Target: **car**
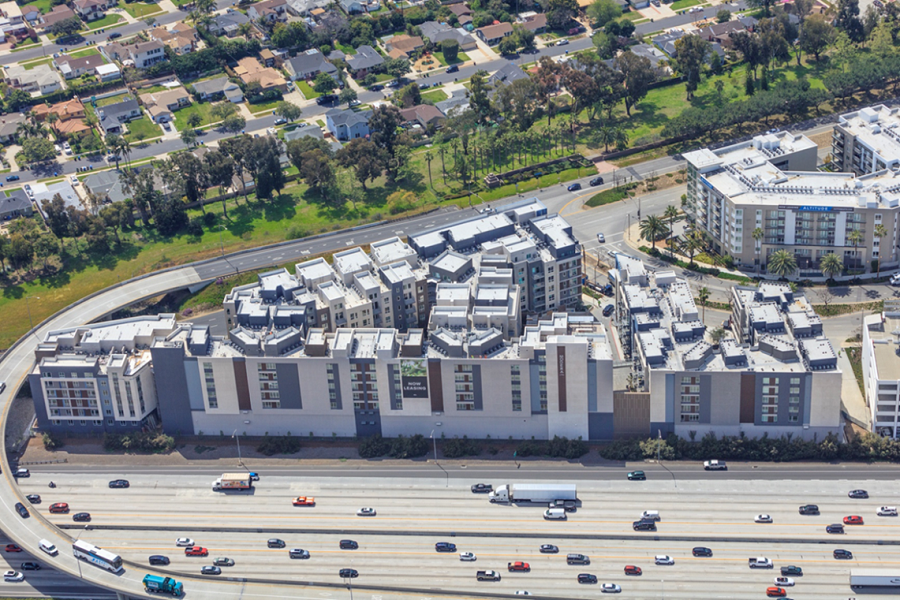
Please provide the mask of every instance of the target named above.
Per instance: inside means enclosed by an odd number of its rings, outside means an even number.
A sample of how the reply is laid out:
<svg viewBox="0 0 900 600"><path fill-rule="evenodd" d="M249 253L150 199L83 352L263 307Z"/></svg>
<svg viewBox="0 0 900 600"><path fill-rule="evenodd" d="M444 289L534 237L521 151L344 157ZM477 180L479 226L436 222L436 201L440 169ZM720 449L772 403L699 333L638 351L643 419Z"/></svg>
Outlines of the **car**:
<svg viewBox="0 0 900 600"><path fill-rule="evenodd" d="M91 522L91 517L90 513L85 512L81 512L73 515L73 521L78 522Z"/></svg>
<svg viewBox="0 0 900 600"><path fill-rule="evenodd" d="M471 552L464 552L459 554L460 561L467 562L473 562L477 560L476 555Z"/></svg>
<svg viewBox="0 0 900 600"><path fill-rule="evenodd" d="M667 555L656 555L654 561L656 565L674 565L675 563L674 559Z"/></svg>
<svg viewBox="0 0 900 600"><path fill-rule="evenodd" d="M833 552L833 557L836 559L848 560L853 558L853 555L851 551L844 549L835 549Z"/></svg>
<svg viewBox="0 0 900 600"><path fill-rule="evenodd" d="M212 563L217 566L221 566L230 567L235 565L235 560L225 557L217 557Z"/></svg>
<svg viewBox="0 0 900 600"><path fill-rule="evenodd" d="M277 125L286 124L287 120L283 117L278 117L274 120L274 124Z"/></svg>
<svg viewBox="0 0 900 600"><path fill-rule="evenodd" d="M819 515L819 506L810 504L808 505L804 505L799 507L799 514L804 515Z"/></svg>
<svg viewBox="0 0 900 600"><path fill-rule="evenodd" d="M69 513L69 506L67 503L61 502L52 504L49 508L50 513Z"/></svg>
<svg viewBox="0 0 900 600"><path fill-rule="evenodd" d="M549 544L542 544L539 549L540 553L554 554L559 552L559 548L555 545Z"/></svg>
<svg viewBox="0 0 900 600"><path fill-rule="evenodd" d="M856 499L866 499L869 497L866 490L856 489L858 490L853 490L848 493L849 498Z"/></svg>
<svg viewBox="0 0 900 600"><path fill-rule="evenodd" d="M272 538L267 540L267 548L283 548L287 545L283 540L276 538Z"/></svg>
<svg viewBox="0 0 900 600"><path fill-rule="evenodd" d="M712 557L713 553L711 549L707 547L694 547L692 550L692 555L695 557Z"/></svg>
<svg viewBox="0 0 900 600"><path fill-rule="evenodd" d="M353 107L360 106L361 104L362 103L358 100L352 100L348 102L348 107L352 108Z"/></svg>
<svg viewBox="0 0 900 600"><path fill-rule="evenodd" d="M524 590L517 590L515 593L515 595L522 596L529 596L532 594L528 591Z"/></svg>
<svg viewBox="0 0 900 600"><path fill-rule="evenodd" d="M446 74L455 73L459 71L459 69L458 65L451 65L450 67L446 69Z"/></svg>
<svg viewBox="0 0 900 600"><path fill-rule="evenodd" d="M160 565L164 566L170 564L170 560L167 556L159 555L150 555L148 561L150 565Z"/></svg>
<svg viewBox="0 0 900 600"><path fill-rule="evenodd" d="M581 184L579 183L575 183L573 184L572 184L567 187L567 191L571 192L581 190L582 188Z"/></svg>
<svg viewBox="0 0 900 600"><path fill-rule="evenodd" d="M478 483L471 486L472 493L488 493L492 491L492 484Z"/></svg>
<svg viewBox="0 0 900 600"><path fill-rule="evenodd" d="M337 100L337 96L333 95L325 94L327 95L320 96L316 99L316 104L321 105L333 104Z"/></svg>
<svg viewBox="0 0 900 600"><path fill-rule="evenodd" d="M33 191L30 185L31 184L26 184L22 187L28 196L33 196ZM0 391L2 391L2 388L5 387L5 383L1 386L0 387Z"/></svg>
<svg viewBox="0 0 900 600"><path fill-rule="evenodd" d="M590 180L589 183L590 186L596 186L604 184L604 178L599 176Z"/></svg>
<svg viewBox="0 0 900 600"><path fill-rule="evenodd" d="M896 507L885 506L880 508L876 511L878 516L898 516L898 511Z"/></svg>
<svg viewBox="0 0 900 600"><path fill-rule="evenodd" d="M21 563L20 567L23 571L26 570L35 570L33 571L41 570L42 566L38 563L29 561L30 562L25 562Z"/></svg>
<svg viewBox="0 0 900 600"><path fill-rule="evenodd" d="M782 575L787 576L802 576L803 572L801 567L791 565L789 566L785 566L781 567L780 571Z"/></svg>
<svg viewBox="0 0 900 600"><path fill-rule="evenodd" d="M344 568L339 570L339 577L344 578L354 578L358 577L358 570L348 568Z"/></svg>
<svg viewBox="0 0 900 600"><path fill-rule="evenodd" d="M340 540L339 545L339 549L349 549L354 550L359 548L358 543L353 540L348 540Z"/></svg>
<svg viewBox="0 0 900 600"><path fill-rule="evenodd" d="M289 551L289 557L292 559L306 559L310 558L310 554L307 550L299 548L294 548Z"/></svg>
<svg viewBox="0 0 900 600"><path fill-rule="evenodd" d="M782 598L786 596L786 591L782 588L775 586L769 586L766 591L766 595L769 597L777 597Z"/></svg>
<svg viewBox="0 0 900 600"><path fill-rule="evenodd" d="M898 273L891 276L890 280L890 284L894 286L900 285L900 273Z"/></svg>
<svg viewBox="0 0 900 600"><path fill-rule="evenodd" d="M657 527L655 521L642 520L633 522L633 530L638 531L656 531Z"/></svg>
<svg viewBox="0 0 900 600"><path fill-rule="evenodd" d="M754 517L754 522L759 523L773 523L773 520L771 516L767 514L759 514Z"/></svg>
<svg viewBox="0 0 900 600"><path fill-rule="evenodd" d="M195 545L194 539L189 538L178 538L175 543L177 547L190 547Z"/></svg>
<svg viewBox="0 0 900 600"><path fill-rule="evenodd" d="M605 236L603 233L599 233L597 234L598 242L601 243L605 243Z"/></svg>
<svg viewBox="0 0 900 600"><path fill-rule="evenodd" d="M608 317L613 314L615 310L615 306L613 304L609 304L604 307L602 313L604 317ZM631 477L628 478L631 479Z"/></svg>
<svg viewBox="0 0 900 600"><path fill-rule="evenodd" d="M376 510L373 508L365 507L359 509L356 514L358 516L362 516L366 517L371 516L376 516Z"/></svg>
<svg viewBox="0 0 900 600"><path fill-rule="evenodd" d="M9 182L17 181L21 178L17 175L10 175L6 177L6 181Z"/></svg>
<svg viewBox="0 0 900 600"><path fill-rule="evenodd" d="M380 84L376 84L369 87L370 92L371 91L380 91L384 89L384 86Z"/></svg>
<svg viewBox="0 0 900 600"><path fill-rule="evenodd" d="M14 473L14 477L19 478L29 478L30 476L30 471L26 468L18 468Z"/></svg>
<svg viewBox="0 0 900 600"><path fill-rule="evenodd" d="M843 518L843 523L846 525L863 525L864 521L862 517L858 515L851 515Z"/></svg>
<svg viewBox="0 0 900 600"><path fill-rule="evenodd" d="M112 40L117 39L123 35L119 32L112 32L108 37L109 40Z"/></svg>
<svg viewBox="0 0 900 600"><path fill-rule="evenodd" d="M163 128L166 132L170 132L171 130L171 125L168 123L170 122L163 122L162 124Z"/></svg>
<svg viewBox="0 0 900 600"><path fill-rule="evenodd" d="M704 470L727 470L727 465L724 461L716 460L710 460L704 462Z"/></svg>
<svg viewBox="0 0 900 600"><path fill-rule="evenodd" d="M19 513L20 517L25 518L29 518L30 514L27 508L21 503L16 503L15 506L16 511Z"/></svg>
<svg viewBox="0 0 900 600"><path fill-rule="evenodd" d="M628 565L624 567L624 571L625 575L634 576L638 576L642 575L642 570L640 567L632 565Z"/></svg>
<svg viewBox="0 0 900 600"><path fill-rule="evenodd" d="M4 571L4 581L11 582L19 582L24 581L25 578L23 573L12 570Z"/></svg>
<svg viewBox="0 0 900 600"><path fill-rule="evenodd" d="M185 556L199 556L204 557L208 555L208 549L198 546L191 547L185 548Z"/></svg>
<svg viewBox="0 0 900 600"><path fill-rule="evenodd" d="M601 585L600 589L602 593L621 593L621 587L614 583L605 583Z"/></svg>
<svg viewBox="0 0 900 600"><path fill-rule="evenodd" d="M774 578L775 585L785 587L790 587L795 585L793 578L783 576L779 576Z"/></svg>
<svg viewBox="0 0 900 600"><path fill-rule="evenodd" d="M599 581L596 576L592 574L586 574L582 573L577 576L577 582L580 584L595 584Z"/></svg>
<svg viewBox="0 0 900 600"><path fill-rule="evenodd" d="M26 496L26 499L32 504L40 504L41 502L41 496L37 494L31 494Z"/></svg>
<svg viewBox="0 0 900 600"><path fill-rule="evenodd" d="M23 552L22 548L15 544L7 544L5 547L5 552Z"/></svg>
<svg viewBox="0 0 900 600"><path fill-rule="evenodd" d="M559 46L564 46L569 44L569 43L568 39L564 39L560 40L554 45Z"/></svg>
<svg viewBox="0 0 900 600"><path fill-rule="evenodd" d="M452 543L446 542L439 542L435 544L435 550L438 552L456 552L456 545Z"/></svg>
<svg viewBox="0 0 900 600"><path fill-rule="evenodd" d="M128 480L120 479L114 480L109 482L109 488L129 488L130 484Z"/></svg>
<svg viewBox="0 0 900 600"><path fill-rule="evenodd" d="M767 130L766 134L775 134L780 132L781 131L780 128L776 128L778 127ZM698 8L700 7L695 7Z"/></svg>
<svg viewBox="0 0 900 600"><path fill-rule="evenodd" d="M78 176L72 175L70 177L71 184L74 186L76 186L80 184L80 182L77 177Z"/></svg>
<svg viewBox="0 0 900 600"><path fill-rule="evenodd" d="M844 534L844 528L842 524L832 524L827 526L826 527L826 533L837 534Z"/></svg>
<svg viewBox="0 0 900 600"><path fill-rule="evenodd" d="M293 506L315 506L315 497L306 497L300 496L292 501Z"/></svg>
<svg viewBox="0 0 900 600"><path fill-rule="evenodd" d="M526 562L517 561L515 562L508 563L508 572L530 572L530 564Z"/></svg>
<svg viewBox="0 0 900 600"><path fill-rule="evenodd" d="M216 566L203 566L201 569L201 574L206 575L220 575L222 572L220 567Z"/></svg>

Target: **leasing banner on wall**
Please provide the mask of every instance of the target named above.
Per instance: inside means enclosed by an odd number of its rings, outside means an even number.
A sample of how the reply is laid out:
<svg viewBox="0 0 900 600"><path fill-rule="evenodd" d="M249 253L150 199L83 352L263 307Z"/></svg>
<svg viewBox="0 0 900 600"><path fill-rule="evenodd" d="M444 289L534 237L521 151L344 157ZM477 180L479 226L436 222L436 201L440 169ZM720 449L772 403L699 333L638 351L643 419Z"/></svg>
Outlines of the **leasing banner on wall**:
<svg viewBox="0 0 900 600"><path fill-rule="evenodd" d="M401 375L402 395L406 398L428 398L427 370L426 359L406 359L401 361L400 365Z"/></svg>

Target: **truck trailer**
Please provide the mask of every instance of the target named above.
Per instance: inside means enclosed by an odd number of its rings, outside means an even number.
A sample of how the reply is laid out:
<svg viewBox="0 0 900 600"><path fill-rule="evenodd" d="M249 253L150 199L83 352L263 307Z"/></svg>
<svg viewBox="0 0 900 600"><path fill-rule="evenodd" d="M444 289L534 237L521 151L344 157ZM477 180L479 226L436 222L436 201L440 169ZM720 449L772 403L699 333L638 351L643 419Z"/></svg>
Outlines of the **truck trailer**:
<svg viewBox="0 0 900 600"><path fill-rule="evenodd" d="M900 590L900 570L870 569L851 569L850 576L850 587L855 590L867 588L892 588Z"/></svg>
<svg viewBox="0 0 900 600"><path fill-rule="evenodd" d="M547 504L555 500L577 500L576 484L513 484L499 486L489 494L490 503L517 503L526 502Z"/></svg>
<svg viewBox="0 0 900 600"><path fill-rule="evenodd" d="M214 481L212 487L213 491L236 490L249 490L252 486L252 474L248 473L226 473Z"/></svg>
<svg viewBox="0 0 900 600"><path fill-rule="evenodd" d="M143 577L143 584L147 592L167 593L173 596L181 596L183 593L183 584L169 577L162 577L148 574Z"/></svg>

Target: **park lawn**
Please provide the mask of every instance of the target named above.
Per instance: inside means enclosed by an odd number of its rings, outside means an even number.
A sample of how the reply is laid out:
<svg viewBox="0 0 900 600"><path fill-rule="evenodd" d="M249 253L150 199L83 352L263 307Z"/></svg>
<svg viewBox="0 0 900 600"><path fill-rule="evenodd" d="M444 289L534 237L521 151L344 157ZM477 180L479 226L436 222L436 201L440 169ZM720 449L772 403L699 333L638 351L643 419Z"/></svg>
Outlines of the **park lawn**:
<svg viewBox="0 0 900 600"><path fill-rule="evenodd" d="M440 89L436 90L423 93L421 95L423 102L428 101L428 103L435 104L443 101L449 98L448 94L444 91Z"/></svg>
<svg viewBox="0 0 900 600"><path fill-rule="evenodd" d="M672 3L669 7L674 11L678 11L702 4L705 4L704 0L678 0Z"/></svg>
<svg viewBox="0 0 900 600"><path fill-rule="evenodd" d="M113 14L106 14L103 18L87 23L88 29L92 31L103 28L110 27L124 21L124 19L121 15Z"/></svg>
<svg viewBox="0 0 900 600"><path fill-rule="evenodd" d="M257 114L268 111L270 112L275 109L278 104L283 100L281 99L272 100L272 101L253 104L247 103L248 108L252 114Z"/></svg>
<svg viewBox="0 0 900 600"><path fill-rule="evenodd" d="M176 130L180 132L188 128L187 119L192 114L199 114L203 120L198 127L202 127L218 121L212 115L212 109L214 105L208 102L202 103L195 102L190 105L182 108L174 112L174 123Z"/></svg>
<svg viewBox="0 0 900 600"><path fill-rule="evenodd" d="M101 54L98 49L93 47L89 47L78 51L67 53L68 56L72 58L79 58L88 56L99 55Z"/></svg>
<svg viewBox="0 0 900 600"><path fill-rule="evenodd" d="M464 52L460 51L458 54L457 59L451 62L446 60L446 59L441 51L436 51L431 54L438 60L441 66L448 66L452 64L459 64L470 61L470 57Z"/></svg>
<svg viewBox="0 0 900 600"><path fill-rule="evenodd" d="M295 83L297 87L307 100L313 99L318 97L321 95L316 92L313 89L305 80L297 80Z"/></svg>
<svg viewBox="0 0 900 600"><path fill-rule="evenodd" d="M25 70L30 70L40 65L44 64L48 64L52 62L53 58L51 57L46 57L29 62L25 63L21 63L22 68L23 66Z"/></svg>
<svg viewBox="0 0 900 600"><path fill-rule="evenodd" d="M162 132L159 126L146 117L126 123L128 130L124 137L128 142L132 143L139 142L162 136Z"/></svg>
<svg viewBox="0 0 900 600"><path fill-rule="evenodd" d="M159 5L141 2L132 2L124 4L124 8L134 19L141 19L146 16L163 12Z"/></svg>

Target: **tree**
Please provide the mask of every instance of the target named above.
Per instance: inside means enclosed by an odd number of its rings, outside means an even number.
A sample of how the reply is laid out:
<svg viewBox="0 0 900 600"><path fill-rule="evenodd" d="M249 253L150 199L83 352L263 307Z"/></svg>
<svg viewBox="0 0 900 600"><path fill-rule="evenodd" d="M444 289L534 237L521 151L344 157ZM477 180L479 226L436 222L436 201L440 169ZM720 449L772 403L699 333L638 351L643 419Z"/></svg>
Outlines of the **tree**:
<svg viewBox="0 0 900 600"><path fill-rule="evenodd" d="M276 105L275 114L279 115L289 122L292 122L300 118L302 111L300 107L288 101L281 101Z"/></svg>
<svg viewBox="0 0 900 600"><path fill-rule="evenodd" d="M182 152L172 155L171 160L173 165L180 173L183 179L185 196L188 202L192 203L202 199L206 184L207 177L201 161L192 152Z"/></svg>
<svg viewBox="0 0 900 600"><path fill-rule="evenodd" d="M127 141L120 135L113 134L106 137L106 143L111 153L115 156L116 168L118 171L120 158L130 153L130 146Z"/></svg>
<svg viewBox="0 0 900 600"><path fill-rule="evenodd" d="M720 9L716 14L716 19L717 23L721 24L730 21L732 16L731 12L727 9Z"/></svg>
<svg viewBox="0 0 900 600"><path fill-rule="evenodd" d="M820 259L819 264L819 269L827 279L832 280L835 276L840 274L844 268L843 260L836 254L831 251Z"/></svg>
<svg viewBox="0 0 900 600"><path fill-rule="evenodd" d="M505 36L500 42L498 46L498 50L501 55L506 56L516 54L518 47L517 41L514 36Z"/></svg>
<svg viewBox="0 0 900 600"><path fill-rule="evenodd" d="M882 251L885 247L885 244L882 243L884 239L889 235L887 228L883 224L879 224L874 227L873 234L874 238L879 239L879 254L877 258L877 274L880 275L880 266L882 255Z"/></svg>
<svg viewBox="0 0 900 600"><path fill-rule="evenodd" d="M53 235L49 233L45 233L34 240L33 245L34 252L37 258L42 261L43 267L47 269L47 260L59 252L59 246L57 238Z"/></svg>
<svg viewBox="0 0 900 600"><path fill-rule="evenodd" d="M22 143L22 151L25 157L28 162L38 162L53 159L56 155L56 151L53 144L49 139L41 137L35 137L33 138L26 138Z"/></svg>
<svg viewBox="0 0 900 600"><path fill-rule="evenodd" d="M711 44L700 36L696 35L687 35L675 41L675 46L677 53L675 61L675 70L685 78L686 82L687 99L691 100L701 80L702 70L712 49Z"/></svg>
<svg viewBox="0 0 900 600"><path fill-rule="evenodd" d="M578 12L578 5L576 0L541 0L541 3L547 16L547 21L549 29L561 29L567 26L569 23Z"/></svg>
<svg viewBox="0 0 900 600"><path fill-rule="evenodd" d="M853 245L854 249L857 249L860 243L862 243L864 239L864 235L861 229L853 229L847 237L848 241Z"/></svg>
<svg viewBox="0 0 900 600"><path fill-rule="evenodd" d="M770 6L774 0L748 0L747 5L754 8L764 8L764 14L767 18L770 13Z"/></svg>
<svg viewBox="0 0 900 600"><path fill-rule="evenodd" d="M31 104L32 99L29 93L21 89L14 88L12 89L7 89L4 105L8 112L16 112Z"/></svg>
<svg viewBox="0 0 900 600"><path fill-rule="evenodd" d="M50 32L60 38L66 38L78 32L82 26L81 20L78 17L74 16L54 23L50 28Z"/></svg>
<svg viewBox="0 0 900 600"><path fill-rule="evenodd" d="M469 106L481 124L486 124L493 113L490 99L488 95L492 88L487 82L488 73L483 70L479 70L470 78Z"/></svg>
<svg viewBox="0 0 900 600"><path fill-rule="evenodd" d="M623 12L621 7L613 0L595 0L586 8L586 13L592 25L595 29L603 26L607 23L621 17Z"/></svg>
<svg viewBox="0 0 900 600"><path fill-rule="evenodd" d="M319 149L314 149L304 153L301 164L300 175L314 192L324 195L326 190L335 184L335 176L330 158L323 152Z"/></svg>
<svg viewBox="0 0 900 600"><path fill-rule="evenodd" d="M238 114L232 114L224 119L222 126L225 130L231 133L235 133L242 132L246 125L246 119L242 116Z"/></svg>
<svg viewBox="0 0 900 600"><path fill-rule="evenodd" d="M46 218L47 225L52 233L59 239L61 245L70 232L69 225L69 216L65 209L65 203L60 194L55 194L50 201L45 199L41 201L41 205L42 211Z"/></svg>
<svg viewBox="0 0 900 600"><path fill-rule="evenodd" d="M314 91L318 94L329 94L337 87L337 83L333 77L327 73L321 72L314 78L313 87Z"/></svg>
<svg viewBox="0 0 900 600"><path fill-rule="evenodd" d="M384 157L389 179L393 181L396 176L399 165L395 163L396 149L399 142L399 133L403 120L398 109L393 106L382 105L376 108L371 114L369 120L370 138L375 145L384 152Z"/></svg>
<svg viewBox="0 0 900 600"><path fill-rule="evenodd" d="M211 150L204 155L204 167L210 184L219 186L222 198L223 216L227 219L227 212L225 196L224 192L225 188L231 186L234 173L234 162L232 158L223 152L216 150Z"/></svg>
<svg viewBox="0 0 900 600"><path fill-rule="evenodd" d="M865 32L863 24L859 17L859 4L858 0L839 0L838 3L837 13L833 21L835 26L845 32L852 42L858 43L864 41Z"/></svg>
<svg viewBox="0 0 900 600"><path fill-rule="evenodd" d="M197 143L198 135L196 131L192 128L186 128L181 132L180 137L181 141L189 148L192 148Z"/></svg>
<svg viewBox="0 0 900 600"><path fill-rule="evenodd" d="M397 92L397 96L402 107L407 108L421 104L422 100L420 89L417 83L414 82L406 86Z"/></svg>
<svg viewBox="0 0 900 600"><path fill-rule="evenodd" d="M636 55L628 49L615 59L616 68L624 75L624 96L626 112L630 118L630 109L647 95L650 84L657 80L657 75L648 58ZM698 37L696 36L684 36L688 37Z"/></svg>
<svg viewBox="0 0 900 600"><path fill-rule="evenodd" d="M200 126L203 121L203 117L199 113L193 112L187 116L186 123L190 128L194 129Z"/></svg>
<svg viewBox="0 0 900 600"><path fill-rule="evenodd" d="M400 79L411 71L411 66L409 60L402 58L391 58L384 61L383 66L386 73L396 79Z"/></svg>
<svg viewBox="0 0 900 600"><path fill-rule="evenodd" d="M710 290L705 287L701 287L698 291L698 299L703 309L703 313L701 318L704 323L705 321L705 308L708 302L710 295Z"/></svg>
<svg viewBox="0 0 900 600"><path fill-rule="evenodd" d="M32 242L22 235L17 233L10 237L7 248L4 251L11 265L17 270L24 268L32 263L34 252Z"/></svg>
<svg viewBox="0 0 900 600"><path fill-rule="evenodd" d="M682 252L687 253L689 257L689 264L693 264L693 256L704 247L704 243L700 234L696 231L690 231L685 236L685 238L681 245Z"/></svg>
<svg viewBox="0 0 900 600"><path fill-rule="evenodd" d="M757 227L752 231L751 236L755 243L756 262L757 270L757 275L759 275L761 262L760 257L762 247L761 243L765 236L764 231L762 228Z"/></svg>
<svg viewBox="0 0 900 600"><path fill-rule="evenodd" d="M794 2L784 6L790 7L792 11L800 20L801 25L810 14L815 3L815 0L794 0Z"/></svg>
<svg viewBox="0 0 900 600"><path fill-rule="evenodd" d="M768 272L780 277L786 277L796 272L797 268L797 262L793 253L782 249L774 252L769 256L767 266Z"/></svg>
<svg viewBox="0 0 900 600"><path fill-rule="evenodd" d="M668 235L673 237L674 233L674 221L679 217L679 212L677 208L673 205L668 205L663 213L663 217L669 220Z"/></svg>
<svg viewBox="0 0 900 600"><path fill-rule="evenodd" d="M373 142L362 138L353 140L338 151L335 156L341 166L354 169L357 180L361 183L363 190L366 190L366 180L373 181L380 176L384 168L384 163L382 159L382 153Z"/></svg>
<svg viewBox="0 0 900 600"><path fill-rule="evenodd" d="M220 142L220 150L233 159L233 164L234 174L237 175L241 183L242 192L246 203L247 201L247 196L245 179L244 174L247 169L250 155L250 146L253 139L246 135L241 135L226 139Z"/></svg>
<svg viewBox="0 0 900 600"><path fill-rule="evenodd" d="M350 103L358 99L358 95L356 91L352 88L350 86L346 86L339 94L339 102L348 104L348 108Z"/></svg>
<svg viewBox="0 0 900 600"><path fill-rule="evenodd" d="M424 160L426 161L428 172L429 182L430 188L434 189L431 170L431 164L434 158L434 156L431 151L426 151L424 155Z"/></svg>
<svg viewBox="0 0 900 600"><path fill-rule="evenodd" d="M213 105L211 111L211 115L218 121L223 121L228 117L237 113L237 109L233 103L229 102L224 102Z"/></svg>
<svg viewBox="0 0 900 600"><path fill-rule="evenodd" d="M627 147L628 139L627 132L621 127L616 127L606 125L598 130L599 142L604 144L604 152L609 152L609 145L613 144L617 150L623 150Z"/></svg>
<svg viewBox="0 0 900 600"><path fill-rule="evenodd" d="M727 337L727 333L725 329L721 327L717 327L709 332L710 338L714 345L718 345Z"/></svg>
<svg viewBox="0 0 900 600"><path fill-rule="evenodd" d="M308 43L309 37L307 31L307 26L301 21L297 21L286 24L276 24L271 37L274 45L278 48L286 48L305 47Z"/></svg>
<svg viewBox="0 0 900 600"><path fill-rule="evenodd" d="M441 51L446 62L450 64L457 62L459 51L459 44L457 40L453 39L446 39L441 42Z"/></svg>
<svg viewBox="0 0 900 600"><path fill-rule="evenodd" d="M659 216L651 215L639 222L639 229L641 238L647 241L651 241L653 247L655 250L655 245L658 239L667 233L668 229L663 221Z"/></svg>
<svg viewBox="0 0 900 600"><path fill-rule="evenodd" d="M882 58L892 55L895 51L892 27L886 20L881 20L872 31L869 37L869 46L874 54Z"/></svg>

